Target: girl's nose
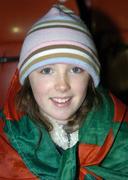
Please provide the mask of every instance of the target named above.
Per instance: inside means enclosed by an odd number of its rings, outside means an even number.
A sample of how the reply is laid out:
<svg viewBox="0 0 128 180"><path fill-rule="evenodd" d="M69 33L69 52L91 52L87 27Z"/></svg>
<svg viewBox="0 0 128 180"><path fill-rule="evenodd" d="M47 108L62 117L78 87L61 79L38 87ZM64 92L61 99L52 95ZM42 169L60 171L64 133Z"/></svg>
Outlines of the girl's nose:
<svg viewBox="0 0 128 180"><path fill-rule="evenodd" d="M55 89L58 91L65 92L69 90L70 88L70 83L69 78L65 75L58 75L58 77L56 79L55 85Z"/></svg>

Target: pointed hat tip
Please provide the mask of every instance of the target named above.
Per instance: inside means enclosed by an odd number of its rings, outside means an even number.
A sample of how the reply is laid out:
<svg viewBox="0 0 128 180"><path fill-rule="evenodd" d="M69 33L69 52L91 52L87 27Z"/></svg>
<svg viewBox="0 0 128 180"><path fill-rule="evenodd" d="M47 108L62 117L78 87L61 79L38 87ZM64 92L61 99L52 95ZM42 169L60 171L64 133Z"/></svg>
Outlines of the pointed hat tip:
<svg viewBox="0 0 128 180"><path fill-rule="evenodd" d="M67 0L58 0L59 3L63 3L67 2Z"/></svg>

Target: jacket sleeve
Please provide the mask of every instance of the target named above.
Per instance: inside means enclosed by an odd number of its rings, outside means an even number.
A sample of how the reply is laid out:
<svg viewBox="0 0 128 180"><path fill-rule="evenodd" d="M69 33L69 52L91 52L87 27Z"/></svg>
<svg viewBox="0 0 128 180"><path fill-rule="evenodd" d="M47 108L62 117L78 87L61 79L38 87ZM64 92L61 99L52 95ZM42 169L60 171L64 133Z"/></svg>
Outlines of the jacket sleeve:
<svg viewBox="0 0 128 180"><path fill-rule="evenodd" d="M112 97L114 104L114 111L113 124L113 128L112 126L114 138L113 143L108 153L101 163L98 165L87 167L87 169L93 172L101 177L106 180L112 179L117 180L122 180L120 179L127 180L128 180L128 107L121 102L120 100L113 96ZM118 131L117 129L118 126Z"/></svg>

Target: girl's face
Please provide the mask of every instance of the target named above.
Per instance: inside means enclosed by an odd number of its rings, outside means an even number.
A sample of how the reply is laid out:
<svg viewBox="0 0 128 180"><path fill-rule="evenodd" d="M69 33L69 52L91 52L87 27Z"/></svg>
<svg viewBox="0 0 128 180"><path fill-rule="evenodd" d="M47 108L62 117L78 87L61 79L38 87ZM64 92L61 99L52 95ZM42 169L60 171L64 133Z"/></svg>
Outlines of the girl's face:
<svg viewBox="0 0 128 180"><path fill-rule="evenodd" d="M40 112L47 117L58 121L63 121L64 124L79 108L84 100L86 96L87 89L89 80L89 75L86 71L75 65L67 64L52 64L50 65L46 65L39 69L32 72L29 76L30 84L36 101L39 106Z"/></svg>

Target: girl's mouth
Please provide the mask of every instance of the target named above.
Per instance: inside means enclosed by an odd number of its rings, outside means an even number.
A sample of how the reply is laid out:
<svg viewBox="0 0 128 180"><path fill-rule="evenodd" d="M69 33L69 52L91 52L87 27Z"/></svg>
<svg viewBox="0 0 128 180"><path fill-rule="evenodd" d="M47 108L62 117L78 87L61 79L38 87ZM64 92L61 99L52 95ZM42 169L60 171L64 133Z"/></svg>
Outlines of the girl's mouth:
<svg viewBox="0 0 128 180"><path fill-rule="evenodd" d="M71 104L71 99L73 98L69 97L53 97L55 98L50 98L52 102L53 102L55 106L60 107L65 107L69 106L70 102Z"/></svg>

